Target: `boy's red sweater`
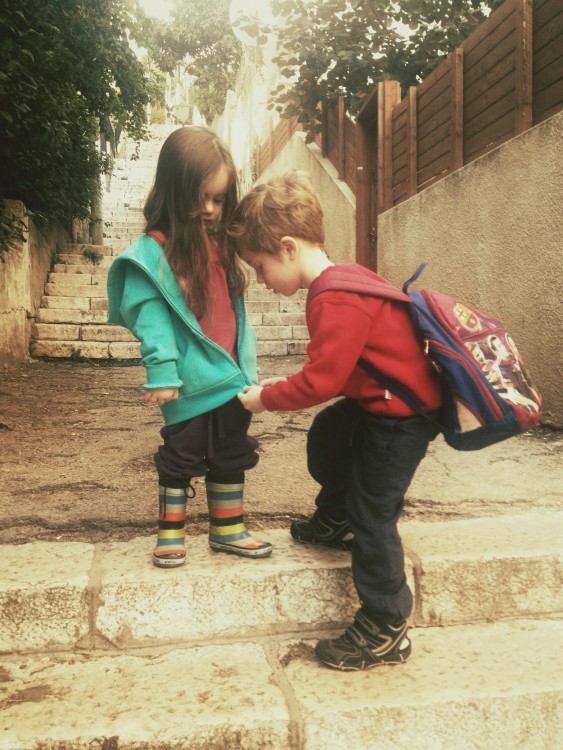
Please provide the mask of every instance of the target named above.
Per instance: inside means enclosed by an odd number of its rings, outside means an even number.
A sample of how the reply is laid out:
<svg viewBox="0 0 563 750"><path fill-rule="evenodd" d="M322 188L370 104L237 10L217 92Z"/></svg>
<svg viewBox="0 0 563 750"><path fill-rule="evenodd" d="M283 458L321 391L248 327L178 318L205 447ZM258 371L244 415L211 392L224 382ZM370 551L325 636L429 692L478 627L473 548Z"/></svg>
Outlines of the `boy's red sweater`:
<svg viewBox="0 0 563 750"><path fill-rule="evenodd" d="M274 385L261 391L261 400L267 411L296 410L320 404L339 396L355 399L364 410L379 415L393 417L413 416L414 412L396 396L391 394L356 364L360 358L367 360L389 377L397 381L421 403L427 412L437 411L442 403L440 378L423 352L408 310L408 304L346 291L324 291L313 298L314 280L306 303L306 315L310 338L307 352L309 360L301 371ZM331 266L322 272L321 276L339 267ZM367 272L360 266L356 266L359 274Z"/></svg>

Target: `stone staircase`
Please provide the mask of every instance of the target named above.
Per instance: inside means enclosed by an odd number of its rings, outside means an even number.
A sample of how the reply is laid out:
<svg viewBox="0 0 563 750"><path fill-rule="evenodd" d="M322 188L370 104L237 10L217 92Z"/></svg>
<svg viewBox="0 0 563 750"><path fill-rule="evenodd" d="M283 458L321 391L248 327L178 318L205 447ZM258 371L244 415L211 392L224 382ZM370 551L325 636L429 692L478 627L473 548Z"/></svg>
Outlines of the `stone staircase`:
<svg viewBox="0 0 563 750"><path fill-rule="evenodd" d="M154 177L155 166L162 143L174 126L152 126L150 139L137 146L125 139L103 196L104 245L68 244L58 256L48 279L32 331L30 353L32 357L116 360L135 360L140 358L138 343L125 329L107 324L107 299L106 290L107 272L112 260L131 244L144 230L143 206ZM257 334L260 355L279 356L305 353L308 337L304 313L305 291L291 299L281 298L258 286L253 277L246 295L250 318Z"/></svg>
<svg viewBox="0 0 563 750"><path fill-rule="evenodd" d="M284 528L261 533L275 544L271 559L247 560L210 552L205 535L188 538L188 564L170 572L151 565L153 538L138 538L125 543L40 542L2 547L4 571L0 588L0 703L2 710L0 750L86 749L115 750L327 750L556 750L563 747L563 662L561 610L561 546L563 514L552 512L446 522L404 522L401 527L406 550L406 571L416 599L411 632L413 655L405 665L347 674L321 666L312 654L316 639L339 633L359 605L351 582L349 553L295 545Z"/></svg>

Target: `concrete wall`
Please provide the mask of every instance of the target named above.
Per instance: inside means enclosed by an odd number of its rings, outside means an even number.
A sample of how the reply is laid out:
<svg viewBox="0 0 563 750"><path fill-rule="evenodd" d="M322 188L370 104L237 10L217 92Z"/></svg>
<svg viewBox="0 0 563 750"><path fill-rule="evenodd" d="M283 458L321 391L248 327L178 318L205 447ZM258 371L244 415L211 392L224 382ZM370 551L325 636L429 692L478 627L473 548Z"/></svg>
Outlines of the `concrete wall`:
<svg viewBox="0 0 563 750"><path fill-rule="evenodd" d="M563 111L503 145L380 216L378 222L378 271L397 285L409 277L422 260L429 264L415 288L435 288L457 297L502 320L513 337L544 400L544 422L563 427L562 349L563 227Z"/></svg>
<svg viewBox="0 0 563 750"><path fill-rule="evenodd" d="M25 207L20 201L6 201L7 208L23 219L27 226L26 240L14 249L10 249L4 256L4 263L0 262L0 366L12 364L29 359L29 344L32 322L40 303L51 262L52 253L69 238L62 228L56 225L50 225L40 230L33 221L25 217Z"/></svg>
<svg viewBox="0 0 563 750"><path fill-rule="evenodd" d="M355 197L345 182L338 180L337 171L329 160L323 157L317 144L304 144L305 133L295 133L287 145L260 177L258 181L262 182L291 169L299 169L309 172L315 189L320 199L325 215L326 252L334 263L344 263L355 262L356 257L355 222Z"/></svg>

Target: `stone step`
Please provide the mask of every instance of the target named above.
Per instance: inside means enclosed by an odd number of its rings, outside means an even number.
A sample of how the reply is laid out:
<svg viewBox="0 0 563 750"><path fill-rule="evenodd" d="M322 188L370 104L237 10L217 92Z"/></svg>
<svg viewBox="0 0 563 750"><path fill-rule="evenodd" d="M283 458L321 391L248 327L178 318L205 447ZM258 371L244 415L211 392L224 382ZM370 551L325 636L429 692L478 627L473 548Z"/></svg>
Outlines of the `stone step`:
<svg viewBox="0 0 563 750"><path fill-rule="evenodd" d="M71 310L83 311L92 310L108 310L108 301L106 295L92 295L88 297L70 296L58 296L44 295L41 299L41 308Z"/></svg>
<svg viewBox="0 0 563 750"><path fill-rule="evenodd" d="M118 341L108 342L110 336L105 334L99 336L97 341L85 341L79 338L69 340L67 336L61 338L59 332L50 333L43 329L39 337L30 342L30 353L32 357L54 359L65 359L79 357L86 359L140 360L141 356L138 343L127 343ZM258 340L257 347L259 357L284 357L295 354L307 354L307 343L303 341L293 340L274 341L267 338L263 340ZM92 315L85 319L85 323L103 323L102 316ZM59 315L53 317L60 321L58 325L66 327L69 316ZM74 320L77 325L82 321ZM72 322L67 325L72 326Z"/></svg>
<svg viewBox="0 0 563 750"><path fill-rule="evenodd" d="M83 253L96 253L105 256L110 256L114 255L112 246L106 245L102 245L71 243L66 243L64 247L64 253L79 255L84 257Z"/></svg>
<svg viewBox="0 0 563 750"><path fill-rule="evenodd" d="M315 641L298 632L290 638L257 637L241 642L204 642L158 651L20 655L1 658L2 728L0 750L38 750L42 748L70 748L210 750L328 750L470 750L554 750L563 746L563 650L556 647L563 635L561 622L518 620L509 622L419 630L412 632L413 654L406 664L363 672L342 673L319 664L312 651L317 636L330 637L330 632L315 633ZM183 591L175 594L181 602Z"/></svg>
<svg viewBox="0 0 563 750"><path fill-rule="evenodd" d="M139 361L141 357L137 343L123 342L88 341L74 340L72 341L33 341L30 345L30 353L32 357L52 359L68 359L80 361L100 360L109 361Z"/></svg>
<svg viewBox="0 0 563 750"><path fill-rule="evenodd" d="M105 284L80 283L81 276L75 279L69 275L61 275L61 276L50 274L55 276L57 282L48 282L45 286L45 292L48 297L99 297L97 298L106 297L107 293ZM58 283L58 278L70 278L73 283Z"/></svg>
<svg viewBox="0 0 563 750"><path fill-rule="evenodd" d="M294 544L287 529L271 529L260 533L275 545L272 557L258 561L210 552L205 534L188 538L188 563L175 570L161 570L152 565L153 537L140 537L124 543L91 544L72 542L36 542L31 544L1 546L3 569L0 591L6 606L0 609L0 652L61 651L90 647L119 649L164 646L180 642L202 643L210 639L250 639L271 634L296 634L349 621L359 605L351 577L349 552ZM416 627L463 625L517 618L542 619L558 616L563 610L561 544L563 536L563 512L546 512L448 522L403 522L400 527L406 554L406 573L416 601L410 623Z"/></svg>
<svg viewBox="0 0 563 750"><path fill-rule="evenodd" d="M59 274L82 274L88 276L92 276L107 277L108 269L111 263L106 266L104 265L93 266L92 264L77 264L55 263L51 272Z"/></svg>
<svg viewBox="0 0 563 750"><path fill-rule="evenodd" d="M94 341L77 339L70 340L32 340L30 344L30 356L37 358L100 360L140 360L139 344L135 342L119 341Z"/></svg>
<svg viewBox="0 0 563 750"><path fill-rule="evenodd" d="M62 324L34 323L32 327L32 336L37 341L41 341L45 344L49 341L70 344L78 341L101 342L112 342L117 341L136 342L135 337L126 329L119 326L109 325L92 325L84 324L80 325Z"/></svg>
<svg viewBox="0 0 563 750"><path fill-rule="evenodd" d="M35 319L36 323L53 323L80 324L84 323L99 324L103 324L107 322L107 310L96 310L88 309L82 310L74 308L67 309L39 308ZM99 300L105 302L107 306L107 300Z"/></svg>
<svg viewBox="0 0 563 750"><path fill-rule="evenodd" d="M110 255L101 256L99 259L93 260L79 253L72 253L64 252L59 254L58 259L62 262L56 264L56 266L62 264L72 266L82 266L95 269L106 269L110 267L113 261L113 257Z"/></svg>

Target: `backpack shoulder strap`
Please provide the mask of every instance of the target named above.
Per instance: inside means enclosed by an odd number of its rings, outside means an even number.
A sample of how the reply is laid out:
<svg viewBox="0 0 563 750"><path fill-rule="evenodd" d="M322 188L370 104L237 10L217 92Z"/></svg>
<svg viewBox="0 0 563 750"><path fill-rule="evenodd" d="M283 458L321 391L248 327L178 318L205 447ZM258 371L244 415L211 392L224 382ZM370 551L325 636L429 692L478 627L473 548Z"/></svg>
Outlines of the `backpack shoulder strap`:
<svg viewBox="0 0 563 750"><path fill-rule="evenodd" d="M410 297L404 292L395 287L382 277L356 264L343 264L332 268L327 272L321 274L312 284L309 291L309 301L324 291L343 291L410 303Z"/></svg>

